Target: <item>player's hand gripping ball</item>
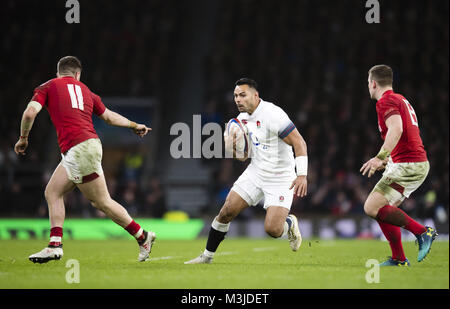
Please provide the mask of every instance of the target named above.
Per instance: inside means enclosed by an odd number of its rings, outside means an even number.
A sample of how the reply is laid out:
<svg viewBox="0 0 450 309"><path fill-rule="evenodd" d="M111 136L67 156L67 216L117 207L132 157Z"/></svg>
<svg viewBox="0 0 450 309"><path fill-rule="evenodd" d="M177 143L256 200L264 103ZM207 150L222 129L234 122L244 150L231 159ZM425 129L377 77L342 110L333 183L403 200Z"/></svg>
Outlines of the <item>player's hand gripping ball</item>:
<svg viewBox="0 0 450 309"><path fill-rule="evenodd" d="M224 134L225 145L225 149L228 154L233 154L233 157L243 159L247 158L248 154L249 147L248 138L248 130L245 125L243 125L237 118L233 118L227 123Z"/></svg>

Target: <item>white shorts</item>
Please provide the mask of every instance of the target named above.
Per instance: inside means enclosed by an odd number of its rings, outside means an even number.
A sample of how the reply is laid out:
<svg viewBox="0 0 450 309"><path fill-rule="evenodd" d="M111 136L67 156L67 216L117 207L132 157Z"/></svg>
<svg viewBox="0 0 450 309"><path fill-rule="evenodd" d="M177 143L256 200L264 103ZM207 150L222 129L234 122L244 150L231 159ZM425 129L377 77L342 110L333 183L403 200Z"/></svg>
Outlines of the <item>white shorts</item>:
<svg viewBox="0 0 450 309"><path fill-rule="evenodd" d="M93 180L103 174L101 163L102 157L102 146L100 140L97 138L92 138L78 144L69 149L65 154L61 154L62 158L61 163L68 175L69 180L75 183L85 183Z"/></svg>
<svg viewBox="0 0 450 309"><path fill-rule="evenodd" d="M375 186L372 192L376 191L384 195L388 201L390 205L395 205L401 203L404 199L409 197L411 193L418 189L426 178L429 171L430 166L428 161L424 162L402 163L394 163L390 159L381 179Z"/></svg>
<svg viewBox="0 0 450 309"><path fill-rule="evenodd" d="M264 209L266 209L270 206L280 206L290 210L294 195L293 189L289 189L296 177L295 175L281 178L276 177L269 179L258 176L247 168L243 173L236 181L231 189L234 191L246 201L249 206L256 206L264 197Z"/></svg>

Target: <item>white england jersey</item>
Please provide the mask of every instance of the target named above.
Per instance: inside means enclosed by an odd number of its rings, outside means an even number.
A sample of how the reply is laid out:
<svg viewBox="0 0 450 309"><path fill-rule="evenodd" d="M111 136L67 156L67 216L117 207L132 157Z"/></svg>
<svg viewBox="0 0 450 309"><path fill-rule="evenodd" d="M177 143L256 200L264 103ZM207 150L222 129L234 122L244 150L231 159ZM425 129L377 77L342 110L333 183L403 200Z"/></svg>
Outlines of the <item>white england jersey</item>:
<svg viewBox="0 0 450 309"><path fill-rule="evenodd" d="M279 107L272 103L261 100L259 105L251 115L247 113L240 113L237 118L247 127L250 147L250 152L251 162L248 169L254 172L259 176L275 180L274 177L278 178L287 178L292 179L295 175L295 161L293 151L291 146L285 143L282 139L295 129L295 126L286 113Z"/></svg>

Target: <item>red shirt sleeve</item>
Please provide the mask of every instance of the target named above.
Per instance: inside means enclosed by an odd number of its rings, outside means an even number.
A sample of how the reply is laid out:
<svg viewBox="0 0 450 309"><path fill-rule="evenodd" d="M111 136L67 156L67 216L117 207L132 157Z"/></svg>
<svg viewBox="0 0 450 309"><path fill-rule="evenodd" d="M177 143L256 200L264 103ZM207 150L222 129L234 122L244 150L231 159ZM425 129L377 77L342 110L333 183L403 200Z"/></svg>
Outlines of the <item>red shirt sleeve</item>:
<svg viewBox="0 0 450 309"><path fill-rule="evenodd" d="M380 103L382 104L377 104L377 110L380 121L381 120L385 122L391 116L396 114L400 114L400 110L396 102L388 99L381 102Z"/></svg>
<svg viewBox="0 0 450 309"><path fill-rule="evenodd" d="M43 106L45 106L47 103L49 89L50 87L50 81L47 82L35 88L34 93L34 94L31 101L35 101L39 103Z"/></svg>
<svg viewBox="0 0 450 309"><path fill-rule="evenodd" d="M100 96L97 95L91 92L93 103L93 111L95 115L99 116L103 114L105 112L106 108L101 99Z"/></svg>

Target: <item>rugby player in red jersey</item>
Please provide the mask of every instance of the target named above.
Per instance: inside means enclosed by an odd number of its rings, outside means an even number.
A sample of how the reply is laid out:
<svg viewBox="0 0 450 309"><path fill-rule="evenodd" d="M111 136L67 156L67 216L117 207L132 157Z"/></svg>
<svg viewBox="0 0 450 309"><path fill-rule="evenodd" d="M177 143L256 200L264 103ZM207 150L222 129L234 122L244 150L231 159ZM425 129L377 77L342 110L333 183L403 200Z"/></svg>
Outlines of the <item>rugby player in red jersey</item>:
<svg viewBox="0 0 450 309"><path fill-rule="evenodd" d="M382 177L369 195L364 206L365 213L376 220L379 224L391 247L392 256L379 266L409 266L410 264L404 253L401 241L401 227L416 235L419 246L418 262L422 261L430 251L432 243L437 235L435 229L423 226L411 218L397 206L423 183L429 171L429 162L421 139L417 116L411 104L401 95L394 92L392 87L393 79L393 70L387 65L377 65L369 69L368 86L371 99L377 100L376 107L379 129L384 142L378 154L365 163L361 168L362 175L368 174L369 178L378 170L385 169Z"/></svg>
<svg viewBox="0 0 450 309"><path fill-rule="evenodd" d="M147 259L156 236L154 232L143 230L140 225L133 220L125 209L110 197L106 184L101 164L102 154L102 145L94 129L92 121L92 113L111 125L128 128L141 137L145 136L150 129L143 124L138 124L113 111L107 109L99 96L91 92L87 86L80 82L82 67L81 63L76 57L66 56L59 60L57 67L57 78L52 79L36 88L31 101L28 105L23 114L21 122L20 137L14 148L16 154L24 155L28 145L28 139L34 120L43 107L47 109L56 131L62 158L45 189L45 197L48 204L50 223L50 241L47 247L28 258L33 262L43 263L50 260L59 259L63 256L62 246L63 226L65 215L63 196L70 191L77 187L93 206L104 212L106 215L136 238L140 250L138 260L143 262Z"/></svg>

